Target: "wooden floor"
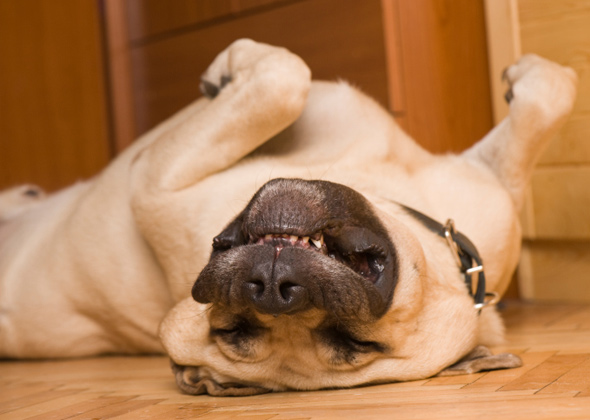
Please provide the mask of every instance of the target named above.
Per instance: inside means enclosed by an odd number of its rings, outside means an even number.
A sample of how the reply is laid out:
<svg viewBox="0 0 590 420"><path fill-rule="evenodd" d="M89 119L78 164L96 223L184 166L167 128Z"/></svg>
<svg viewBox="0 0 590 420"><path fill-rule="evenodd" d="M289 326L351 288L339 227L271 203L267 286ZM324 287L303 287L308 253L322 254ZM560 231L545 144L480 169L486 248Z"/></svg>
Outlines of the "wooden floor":
<svg viewBox="0 0 590 420"><path fill-rule="evenodd" d="M513 303L505 307L504 314L507 323L509 344L501 349L520 353L525 365L517 369L344 390L292 393L281 393L239 398L220 398L182 395L176 388L165 357L117 357L64 361L36 362L0 362L0 420L17 419L189 419L287 420L304 419L512 419L590 419L590 305L548 305Z"/></svg>

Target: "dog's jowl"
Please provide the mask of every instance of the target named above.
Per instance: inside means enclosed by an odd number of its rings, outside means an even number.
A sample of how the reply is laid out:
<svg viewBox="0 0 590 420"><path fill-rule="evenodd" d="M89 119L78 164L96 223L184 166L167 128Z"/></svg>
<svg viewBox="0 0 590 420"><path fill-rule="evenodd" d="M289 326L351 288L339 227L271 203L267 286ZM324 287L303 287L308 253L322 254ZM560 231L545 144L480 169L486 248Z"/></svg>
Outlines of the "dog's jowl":
<svg viewBox="0 0 590 420"><path fill-rule="evenodd" d="M471 148L457 155L433 156L410 139L380 105L345 83L311 82L309 69L299 57L281 48L240 39L221 52L202 77L203 97L136 141L95 178L48 196L32 186L0 192L0 357L68 357L115 353L132 354L165 351L169 354L177 384L186 393L220 395L249 395L263 392L346 387L518 366L521 360L511 354L493 354L484 347L502 342L503 325L492 304L505 290L517 263L520 246L519 212L531 171L544 146L569 115L575 95L576 77L572 70L535 56L526 56L505 71L511 99L509 116Z"/></svg>

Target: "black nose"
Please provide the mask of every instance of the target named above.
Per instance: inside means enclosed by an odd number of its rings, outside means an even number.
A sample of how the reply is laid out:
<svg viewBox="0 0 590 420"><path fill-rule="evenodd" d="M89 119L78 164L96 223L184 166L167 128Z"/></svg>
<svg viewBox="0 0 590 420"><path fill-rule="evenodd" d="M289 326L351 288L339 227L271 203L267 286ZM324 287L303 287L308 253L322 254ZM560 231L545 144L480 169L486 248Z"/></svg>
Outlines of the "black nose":
<svg viewBox="0 0 590 420"><path fill-rule="evenodd" d="M276 315L283 314L293 314L307 309L310 304L310 298L308 290L304 285L297 281L296 275L292 269L290 258L286 257L264 264L258 264L253 266L249 278L245 279L242 284L242 296L244 300L257 311L263 313Z"/></svg>
<svg viewBox="0 0 590 420"><path fill-rule="evenodd" d="M369 201L359 193L345 186L325 181L308 181L297 179L274 179L262 186L241 213L214 239L212 256L193 285L192 296L198 302L225 306L234 311L249 309L262 313L274 315L299 313L314 308L327 311L339 319L352 318L367 322L382 317L390 307L399 275L397 253L387 231L373 211Z"/></svg>

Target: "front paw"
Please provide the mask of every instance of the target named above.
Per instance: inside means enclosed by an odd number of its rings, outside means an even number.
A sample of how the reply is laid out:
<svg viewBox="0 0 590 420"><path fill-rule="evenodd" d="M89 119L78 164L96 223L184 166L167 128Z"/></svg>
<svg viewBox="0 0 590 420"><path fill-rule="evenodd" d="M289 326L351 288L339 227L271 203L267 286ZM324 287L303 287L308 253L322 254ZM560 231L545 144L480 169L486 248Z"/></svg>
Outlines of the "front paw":
<svg viewBox="0 0 590 420"><path fill-rule="evenodd" d="M307 95L311 79L311 73L305 63L296 55L283 48L276 47L246 39L241 39L234 42L217 56L202 76L200 86L201 91L206 97L215 98L227 86L251 81L255 81L264 85L277 84L298 90Z"/></svg>
<svg viewBox="0 0 590 420"><path fill-rule="evenodd" d="M215 98L219 93L231 80L231 76L227 75L221 75L218 85L208 80L203 77L201 79L200 86L200 90L203 95L211 99Z"/></svg>
<svg viewBox="0 0 590 420"><path fill-rule="evenodd" d="M275 47L257 43L249 39L239 39L231 44L216 57L202 76L200 87L202 93L207 97L212 98L216 97L219 93L228 83L232 81L232 75L254 66L256 62L261 60L264 55L271 54Z"/></svg>

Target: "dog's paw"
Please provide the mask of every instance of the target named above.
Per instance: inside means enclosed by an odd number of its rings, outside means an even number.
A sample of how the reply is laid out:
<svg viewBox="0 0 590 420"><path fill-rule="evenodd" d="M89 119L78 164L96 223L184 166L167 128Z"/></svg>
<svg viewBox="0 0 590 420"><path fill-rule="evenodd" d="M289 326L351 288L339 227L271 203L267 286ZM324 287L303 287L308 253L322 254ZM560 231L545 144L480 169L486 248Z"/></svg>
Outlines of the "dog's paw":
<svg viewBox="0 0 590 420"><path fill-rule="evenodd" d="M543 113L543 118L554 120L571 112L576 94L577 76L574 70L533 54L526 54L518 62L504 70L502 77L508 84L508 89L504 98L512 105L516 104L522 108L526 106L528 109Z"/></svg>
<svg viewBox="0 0 590 420"><path fill-rule="evenodd" d="M254 80L266 84L279 83L283 86L292 86L296 89L305 90L306 95L310 84L311 74L307 66L299 57L285 49L255 42L249 39L241 39L234 42L217 56L201 78L200 88L202 93L209 98L214 98L229 84L236 84Z"/></svg>

